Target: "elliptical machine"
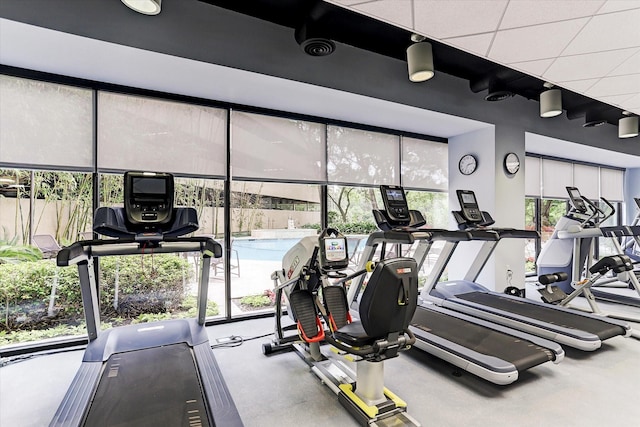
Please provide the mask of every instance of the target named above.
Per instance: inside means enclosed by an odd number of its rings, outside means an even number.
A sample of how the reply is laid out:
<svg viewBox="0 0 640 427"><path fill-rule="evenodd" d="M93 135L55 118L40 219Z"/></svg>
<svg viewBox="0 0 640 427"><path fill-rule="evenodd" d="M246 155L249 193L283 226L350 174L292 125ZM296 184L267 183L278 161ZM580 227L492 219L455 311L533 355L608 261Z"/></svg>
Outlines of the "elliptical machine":
<svg viewBox="0 0 640 427"><path fill-rule="evenodd" d="M416 309L418 293L418 272L416 261L410 258L399 258L368 264L366 268L348 276L342 272L348 265L347 239L335 229L328 228L318 236L306 236L283 257L283 268L272 274L276 299L276 339L271 343L263 344L263 354L268 355L281 351L295 350L311 368L314 374L336 394L340 403L364 426L387 425L404 425L419 426L420 424L406 413L406 403L384 386L384 361L398 356L399 352L409 349L416 340L409 328L409 323ZM345 283L368 272L372 272L360 302L358 320L351 316L347 302ZM282 319L284 311L284 298L287 302L288 314L295 324L283 328ZM342 361L342 357L356 363L356 374ZM323 352L322 344L333 346L334 352ZM285 334L291 330L297 330L295 334Z"/></svg>

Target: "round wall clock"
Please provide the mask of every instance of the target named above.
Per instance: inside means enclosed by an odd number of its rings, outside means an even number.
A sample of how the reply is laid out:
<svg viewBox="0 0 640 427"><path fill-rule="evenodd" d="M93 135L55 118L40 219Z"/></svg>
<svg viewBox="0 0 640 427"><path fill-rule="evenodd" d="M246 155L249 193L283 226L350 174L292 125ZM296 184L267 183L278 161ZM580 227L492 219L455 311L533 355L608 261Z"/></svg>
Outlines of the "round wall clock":
<svg viewBox="0 0 640 427"><path fill-rule="evenodd" d="M469 175L473 173L477 168L477 161L476 157L470 154L466 154L460 158L459 163L459 171L464 175Z"/></svg>
<svg viewBox="0 0 640 427"><path fill-rule="evenodd" d="M504 165L505 169L509 174L513 175L517 173L519 171L520 167L520 160L516 153L508 153L505 157L504 161Z"/></svg>

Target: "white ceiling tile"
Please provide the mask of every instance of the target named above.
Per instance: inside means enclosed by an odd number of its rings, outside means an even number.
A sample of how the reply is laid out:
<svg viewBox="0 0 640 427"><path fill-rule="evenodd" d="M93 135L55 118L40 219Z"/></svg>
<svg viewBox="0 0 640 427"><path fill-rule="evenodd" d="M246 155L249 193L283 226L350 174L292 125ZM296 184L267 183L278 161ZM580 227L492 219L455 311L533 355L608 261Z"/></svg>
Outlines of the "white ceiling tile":
<svg viewBox="0 0 640 427"><path fill-rule="evenodd" d="M638 49L622 49L620 50L610 51L579 55L558 57L556 60L543 75L544 78L554 81L579 80L605 76L614 69L632 56Z"/></svg>
<svg viewBox="0 0 640 427"><path fill-rule="evenodd" d="M536 76L542 76L549 66L553 63L554 59L542 59L544 60L527 61L509 64L511 65L509 66L529 74Z"/></svg>
<svg viewBox="0 0 640 427"><path fill-rule="evenodd" d="M635 95L624 94L626 95L603 96L598 99L601 101L607 103L611 105L617 106L622 108L621 105Z"/></svg>
<svg viewBox="0 0 640 427"><path fill-rule="evenodd" d="M627 109L631 108L640 109L640 93L635 95L625 101L625 104Z"/></svg>
<svg viewBox="0 0 640 427"><path fill-rule="evenodd" d="M640 0L609 0L598 10L598 14L601 14L614 12L636 8L640 8Z"/></svg>
<svg viewBox="0 0 640 427"><path fill-rule="evenodd" d="M459 37L444 39L443 42L480 56L485 56L493 38L493 33L484 33L486 34L481 34L469 36Z"/></svg>
<svg viewBox="0 0 640 427"><path fill-rule="evenodd" d="M640 72L640 48L635 55L633 55L624 62L618 66L612 71L607 75L610 76L623 75L628 74L632 74Z"/></svg>
<svg viewBox="0 0 640 427"><path fill-rule="evenodd" d="M412 9L412 0L378 0L380 1L370 2L359 4L354 4L351 8L361 13L389 23L401 26L409 29L413 28Z"/></svg>
<svg viewBox="0 0 640 427"><path fill-rule="evenodd" d="M640 74L633 74L630 75L607 77L601 79L586 91L586 95L595 97L604 96L609 96L627 94L640 93Z"/></svg>
<svg viewBox="0 0 640 427"><path fill-rule="evenodd" d="M498 31L488 56L493 59L506 64L531 60L550 58L558 56L566 46L576 35L588 20L588 18L582 18L556 23L544 24L528 27Z"/></svg>
<svg viewBox="0 0 640 427"><path fill-rule="evenodd" d="M603 51L615 49L634 47L640 47L640 9L635 9L627 11L594 16L583 29L567 47L563 54L567 55Z"/></svg>
<svg viewBox="0 0 640 427"><path fill-rule="evenodd" d="M500 25L500 29L512 28L566 20L590 16L597 12L598 10L605 2L604 0L574 0L552 1L528 0L521 0L519 1L511 1L508 6Z"/></svg>
<svg viewBox="0 0 640 427"><path fill-rule="evenodd" d="M460 0L452 1L418 0L414 1L415 27L416 31L435 38L443 38L477 34L496 30L507 3L507 0Z"/></svg>
<svg viewBox="0 0 640 427"><path fill-rule="evenodd" d="M582 80L570 81L562 82L559 86L572 90L579 93L583 93L592 86L597 83L599 79L585 79L587 80Z"/></svg>

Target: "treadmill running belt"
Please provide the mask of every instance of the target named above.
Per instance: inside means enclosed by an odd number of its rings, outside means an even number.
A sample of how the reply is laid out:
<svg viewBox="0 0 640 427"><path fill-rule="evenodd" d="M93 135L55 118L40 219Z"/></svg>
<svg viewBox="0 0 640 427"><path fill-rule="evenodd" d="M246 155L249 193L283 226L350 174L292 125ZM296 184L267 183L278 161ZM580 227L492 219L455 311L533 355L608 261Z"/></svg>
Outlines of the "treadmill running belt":
<svg viewBox="0 0 640 427"><path fill-rule="evenodd" d="M534 304L527 303L526 300L520 301L494 294L483 292L471 292L457 295L456 298L472 302L527 317L570 329L582 330L594 334L603 340L620 335L624 335L625 331L622 327L609 323L605 321L562 311L556 309L551 306L547 307Z"/></svg>
<svg viewBox="0 0 640 427"><path fill-rule="evenodd" d="M591 291L595 297L599 300L636 307L640 307L640 299L636 292L635 295L626 295L622 293L617 293L614 291L610 291L592 288ZM629 289L623 289L619 292L627 291Z"/></svg>
<svg viewBox="0 0 640 427"><path fill-rule="evenodd" d="M180 426L203 427L210 425L191 350L183 343L111 355L105 366L96 393L85 422L86 426L117 426L121 427L164 426Z"/></svg>
<svg viewBox="0 0 640 427"><path fill-rule="evenodd" d="M554 359L553 353L549 350L522 339L451 316L427 309L418 306L411 324L415 327L485 355L496 357L513 364L519 372Z"/></svg>

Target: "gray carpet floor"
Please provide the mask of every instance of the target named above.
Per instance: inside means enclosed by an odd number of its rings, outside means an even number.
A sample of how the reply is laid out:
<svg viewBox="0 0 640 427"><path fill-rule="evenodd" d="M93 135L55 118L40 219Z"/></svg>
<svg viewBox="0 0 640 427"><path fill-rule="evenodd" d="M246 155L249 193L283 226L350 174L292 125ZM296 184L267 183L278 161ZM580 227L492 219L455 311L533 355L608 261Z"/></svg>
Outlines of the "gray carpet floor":
<svg viewBox="0 0 640 427"><path fill-rule="evenodd" d="M425 426L582 426L640 426L640 407L637 400L640 381L640 341L632 338L617 337L608 341L597 352L585 353L565 347L566 359L557 365L548 363L524 372L515 383L505 386L493 385L418 350L411 350L385 363L385 385L408 403L408 412ZM270 341L270 337L250 339L273 331L273 318L263 318L213 326L207 329L212 343L221 337L238 336L248 339L237 347L214 348L214 353L241 416L246 426L357 426L357 422L342 408L333 392L314 376L302 359L292 352L267 356L262 355L262 344ZM0 368L0 426L7 427L45 426L49 422L81 362L83 351L78 350L34 358Z"/></svg>

